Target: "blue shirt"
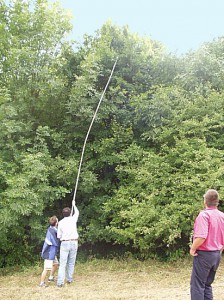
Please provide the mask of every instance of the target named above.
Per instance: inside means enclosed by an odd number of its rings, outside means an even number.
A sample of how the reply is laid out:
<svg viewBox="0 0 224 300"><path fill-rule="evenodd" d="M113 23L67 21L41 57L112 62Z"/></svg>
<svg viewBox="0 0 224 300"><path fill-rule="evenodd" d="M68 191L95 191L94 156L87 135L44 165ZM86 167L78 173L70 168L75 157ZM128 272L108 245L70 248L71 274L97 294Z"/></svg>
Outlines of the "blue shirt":
<svg viewBox="0 0 224 300"><path fill-rule="evenodd" d="M57 237L57 228L53 226L50 226L47 231L47 232L44 244L43 245L41 256L44 259L54 260L59 248L59 244L60 242L58 238Z"/></svg>

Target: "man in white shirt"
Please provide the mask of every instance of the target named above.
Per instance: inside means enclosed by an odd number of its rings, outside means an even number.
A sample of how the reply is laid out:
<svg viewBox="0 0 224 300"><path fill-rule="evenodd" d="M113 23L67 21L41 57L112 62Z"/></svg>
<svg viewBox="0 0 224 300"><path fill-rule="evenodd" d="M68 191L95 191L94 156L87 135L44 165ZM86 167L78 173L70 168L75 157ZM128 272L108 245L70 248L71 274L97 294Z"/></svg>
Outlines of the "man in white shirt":
<svg viewBox="0 0 224 300"><path fill-rule="evenodd" d="M73 277L76 258L78 247L78 239L77 224L79 212L75 204L74 207L74 213L75 214L71 215L71 210L68 206L62 210L63 219L59 221L58 226L57 237L61 240L60 253L60 263L58 273L57 286L62 287L65 282L65 271L67 266L66 276L68 284L69 283L73 282Z"/></svg>

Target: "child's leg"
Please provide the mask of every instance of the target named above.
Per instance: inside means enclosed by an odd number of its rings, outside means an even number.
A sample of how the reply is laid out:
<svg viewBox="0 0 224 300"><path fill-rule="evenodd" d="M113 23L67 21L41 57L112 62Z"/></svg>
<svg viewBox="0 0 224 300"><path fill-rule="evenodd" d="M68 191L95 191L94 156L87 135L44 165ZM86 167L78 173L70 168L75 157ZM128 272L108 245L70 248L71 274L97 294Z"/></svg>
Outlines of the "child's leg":
<svg viewBox="0 0 224 300"><path fill-rule="evenodd" d="M44 283L45 281L45 280L48 270L44 269L41 275L41 283Z"/></svg>
<svg viewBox="0 0 224 300"><path fill-rule="evenodd" d="M59 262L58 261L57 257L55 257L55 261L54 259L52 269L50 273L49 279L53 281L55 272L57 271Z"/></svg>
<svg viewBox="0 0 224 300"><path fill-rule="evenodd" d="M56 265L53 265L50 275L50 276L54 277L54 275L58 268L58 264L54 264Z"/></svg>
<svg viewBox="0 0 224 300"><path fill-rule="evenodd" d="M45 259L44 264L44 269L41 275L41 281L40 286L45 286L43 287L47 286L45 284L45 279L48 272L48 271L52 271L53 264L53 260L49 260Z"/></svg>

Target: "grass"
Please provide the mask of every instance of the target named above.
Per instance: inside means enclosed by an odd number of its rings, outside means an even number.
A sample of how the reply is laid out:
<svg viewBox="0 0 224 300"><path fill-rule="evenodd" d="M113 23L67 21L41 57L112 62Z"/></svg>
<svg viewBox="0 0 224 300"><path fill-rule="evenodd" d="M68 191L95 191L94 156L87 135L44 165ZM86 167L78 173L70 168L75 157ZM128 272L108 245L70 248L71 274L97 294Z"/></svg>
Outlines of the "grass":
<svg viewBox="0 0 224 300"><path fill-rule="evenodd" d="M40 300L46 298L52 298L55 300L63 299L84 300L97 300L101 299L105 300L150 299L154 300L167 299L171 300L176 299L182 300L189 299L189 285L192 263L191 258L187 258L170 263L166 262L160 262L155 260L139 261L132 258L128 258L124 260L112 259L109 260L92 258L85 262L77 261L75 273L75 282L71 285L66 285L60 289L55 286L55 283L51 283L48 288L42 289L38 287L43 265L42 263L33 267L17 269L19 267L3 270L1 270L0 290L2 299ZM213 285L214 289L214 299L219 300L223 300L224 275L224 265L222 262L217 273L216 279Z"/></svg>

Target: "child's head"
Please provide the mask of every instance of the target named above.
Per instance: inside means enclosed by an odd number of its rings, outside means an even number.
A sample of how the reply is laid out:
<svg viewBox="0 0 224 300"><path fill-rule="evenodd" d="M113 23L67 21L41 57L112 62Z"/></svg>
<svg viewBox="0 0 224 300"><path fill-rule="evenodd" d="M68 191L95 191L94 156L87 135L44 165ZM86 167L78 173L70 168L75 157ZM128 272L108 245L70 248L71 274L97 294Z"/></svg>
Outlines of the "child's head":
<svg viewBox="0 0 224 300"><path fill-rule="evenodd" d="M55 216L53 216L49 218L49 222L51 226L53 226L57 225L58 221L57 217Z"/></svg>

